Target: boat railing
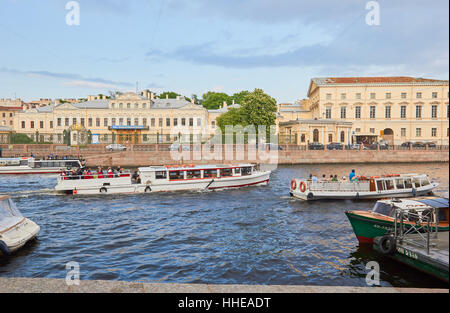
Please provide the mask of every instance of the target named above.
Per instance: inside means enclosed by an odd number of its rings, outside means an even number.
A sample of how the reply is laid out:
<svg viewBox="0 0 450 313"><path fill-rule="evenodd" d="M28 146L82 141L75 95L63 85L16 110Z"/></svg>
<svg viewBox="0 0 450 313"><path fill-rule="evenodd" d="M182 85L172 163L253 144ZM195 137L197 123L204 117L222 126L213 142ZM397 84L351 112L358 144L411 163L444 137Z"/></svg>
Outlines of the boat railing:
<svg viewBox="0 0 450 313"><path fill-rule="evenodd" d="M438 238L438 220L436 217L433 224L433 217L436 213L434 208L430 208L424 211L420 214L416 212L399 208L395 208L394 231L394 238L401 244L406 243L426 249L428 255L429 254L430 248L437 245L431 241Z"/></svg>
<svg viewBox="0 0 450 313"><path fill-rule="evenodd" d="M90 174L72 175L61 174L58 178L60 180L79 180L104 179L108 179L126 177L131 177L131 172L123 172L121 173L94 173Z"/></svg>
<svg viewBox="0 0 450 313"><path fill-rule="evenodd" d="M355 181L351 182L345 181L339 181L335 182L331 181L322 181L314 182L310 181L308 185L310 191L330 191L351 192L355 192L370 191L370 183L363 181Z"/></svg>

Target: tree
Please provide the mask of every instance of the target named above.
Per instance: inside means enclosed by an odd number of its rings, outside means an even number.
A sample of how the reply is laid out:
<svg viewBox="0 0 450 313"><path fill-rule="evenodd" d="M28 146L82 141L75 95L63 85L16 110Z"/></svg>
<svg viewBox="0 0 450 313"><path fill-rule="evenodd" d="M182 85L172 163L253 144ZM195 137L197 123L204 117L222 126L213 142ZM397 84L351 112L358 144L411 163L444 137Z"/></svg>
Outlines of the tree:
<svg viewBox="0 0 450 313"><path fill-rule="evenodd" d="M225 133L225 127L228 125L236 126L234 125L240 125L244 127L248 124L247 123L240 109L232 108L230 108L226 113L222 114L218 117L217 118L217 124L220 129L221 129L222 133Z"/></svg>
<svg viewBox="0 0 450 313"><path fill-rule="evenodd" d="M162 93L159 96L160 99L166 99L166 96L168 96L168 99L175 99L180 96L183 96L175 92L169 91L167 91ZM187 97L184 96L184 97L187 101L191 102L191 99Z"/></svg>
<svg viewBox="0 0 450 313"><path fill-rule="evenodd" d="M238 104L242 104L245 97L246 96L251 93L250 92L246 90L238 93L233 94L232 99Z"/></svg>
<svg viewBox="0 0 450 313"><path fill-rule="evenodd" d="M277 108L276 101L275 99L264 93L264 91L260 89L255 89L253 92L244 97L241 106L240 110L243 115L246 122L250 125L254 125L256 129L260 125L265 125L268 130L271 125L275 125Z"/></svg>
<svg viewBox="0 0 450 313"><path fill-rule="evenodd" d="M230 104L231 104L232 100L232 97L231 97L225 93L221 93L213 92L210 91L205 94L203 94L203 100L202 104L206 109L213 110L218 109L223 105L224 101L225 101Z"/></svg>

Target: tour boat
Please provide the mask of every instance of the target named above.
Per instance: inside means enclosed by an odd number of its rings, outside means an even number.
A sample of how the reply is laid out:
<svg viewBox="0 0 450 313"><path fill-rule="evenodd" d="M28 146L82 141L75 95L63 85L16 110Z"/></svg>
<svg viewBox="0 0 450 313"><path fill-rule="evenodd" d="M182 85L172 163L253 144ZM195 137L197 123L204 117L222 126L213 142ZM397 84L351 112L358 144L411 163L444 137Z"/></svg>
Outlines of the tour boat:
<svg viewBox="0 0 450 313"><path fill-rule="evenodd" d="M37 160L34 158L22 157L24 158L0 158L0 175L3 174L46 174L61 173L70 169L82 167L82 163L78 160Z"/></svg>
<svg viewBox="0 0 450 313"><path fill-rule="evenodd" d="M410 220L405 221L405 225L412 225L416 224L417 220L416 216L426 216L429 212L433 212L432 221L434 224L437 216L438 222L438 231L449 231L449 200L445 198L435 197L422 197L420 198L381 200L377 201L373 209L368 211L346 211L345 213L349 220L356 236L360 243L373 243L374 238L384 235L388 233L393 233L394 229L395 211L399 209L405 211L405 217L408 217L408 212L414 213L415 217ZM435 226L430 227L435 229Z"/></svg>
<svg viewBox="0 0 450 313"><path fill-rule="evenodd" d="M63 192L67 194L88 194L111 193L137 193L164 192L188 190L212 190L224 188L234 188L257 185L263 185L268 184L271 172L259 170L255 164L238 164L236 165L197 165L163 166L142 167L138 169L136 178L129 172L117 174L110 173L102 174L82 175L80 176L63 174L59 176L55 190L59 192Z"/></svg>
<svg viewBox="0 0 450 313"><path fill-rule="evenodd" d="M9 196L0 196L0 255L8 255L22 247L29 241L35 238L40 231L40 227L34 222L22 216L22 215Z"/></svg>
<svg viewBox="0 0 450 313"><path fill-rule="evenodd" d="M376 199L394 197L413 197L431 194L433 189L437 187L439 184L430 180L426 174L394 174L392 175L373 176L371 177L359 176L356 181L325 181L321 180L313 181L309 179L293 179L291 182L290 194L294 197L304 200L337 199L352 199L356 200L365 199Z"/></svg>

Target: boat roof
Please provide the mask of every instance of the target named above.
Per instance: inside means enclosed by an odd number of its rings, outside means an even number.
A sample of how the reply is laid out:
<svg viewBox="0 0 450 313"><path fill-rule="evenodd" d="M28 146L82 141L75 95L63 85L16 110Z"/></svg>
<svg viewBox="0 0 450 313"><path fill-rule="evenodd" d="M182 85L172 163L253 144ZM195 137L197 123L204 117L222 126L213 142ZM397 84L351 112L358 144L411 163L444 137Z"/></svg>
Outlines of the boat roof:
<svg viewBox="0 0 450 313"><path fill-rule="evenodd" d="M139 168L139 171L155 171L176 170L190 170L211 169L233 168L248 167L255 166L255 164L219 164L217 165L183 165L161 166L157 166L143 167Z"/></svg>
<svg viewBox="0 0 450 313"><path fill-rule="evenodd" d="M419 197L415 198L403 199L398 199L380 200L377 202L384 202L382 203L392 204L397 207L403 209L407 209L416 208L420 209L433 208L440 209L449 207L449 200L441 197Z"/></svg>

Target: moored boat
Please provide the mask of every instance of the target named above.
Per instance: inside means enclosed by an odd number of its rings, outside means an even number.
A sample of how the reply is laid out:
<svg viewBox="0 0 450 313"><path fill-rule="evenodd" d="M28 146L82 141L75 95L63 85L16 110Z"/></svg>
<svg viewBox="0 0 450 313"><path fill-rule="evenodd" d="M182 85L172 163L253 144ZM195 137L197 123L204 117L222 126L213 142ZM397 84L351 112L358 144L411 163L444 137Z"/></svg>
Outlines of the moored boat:
<svg viewBox="0 0 450 313"><path fill-rule="evenodd" d="M22 215L9 196L0 196L0 255L8 255L24 246L29 241L35 238L40 231L40 227L32 221L22 216Z"/></svg>
<svg viewBox="0 0 450 313"><path fill-rule="evenodd" d="M395 221L395 214L396 210L403 210L404 214L407 219L405 222L406 227L410 227L414 225L419 221L415 216L427 216L433 211L432 221L438 221L438 231L449 231L449 200L444 198L436 197L419 197L421 198L403 199L379 200L375 205L372 210L366 211L346 211L345 213L351 224L355 234L359 242L372 244L375 238L394 231ZM432 224L431 228L436 228ZM410 212L410 217L407 216Z"/></svg>
<svg viewBox="0 0 450 313"><path fill-rule="evenodd" d="M0 174L9 174L13 175L22 174L55 174L61 173L68 170L78 168L83 166L79 160L38 160L34 158L22 157L24 158L0 158Z"/></svg>
<svg viewBox="0 0 450 313"><path fill-rule="evenodd" d="M194 190L212 190L226 188L236 188L248 186L268 184L271 172L258 170L256 165L252 164L237 164L235 165L201 165L157 166L139 168L137 172L133 175L129 172L115 173L100 173L89 175L64 175L59 176L55 190L69 194L132 193L167 192L171 191Z"/></svg>
<svg viewBox="0 0 450 313"><path fill-rule="evenodd" d="M413 197L427 195L440 184L431 181L427 175L423 174L391 174L393 175L372 176L370 177L360 176L354 181L323 181L321 180L313 181L309 179L293 179L291 182L290 192L291 196L304 200L312 200L331 199L335 200L344 199L352 199L356 200L369 199L376 199L394 197Z"/></svg>

